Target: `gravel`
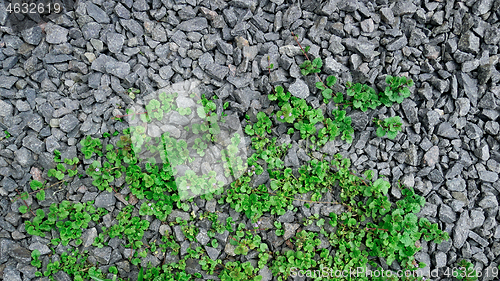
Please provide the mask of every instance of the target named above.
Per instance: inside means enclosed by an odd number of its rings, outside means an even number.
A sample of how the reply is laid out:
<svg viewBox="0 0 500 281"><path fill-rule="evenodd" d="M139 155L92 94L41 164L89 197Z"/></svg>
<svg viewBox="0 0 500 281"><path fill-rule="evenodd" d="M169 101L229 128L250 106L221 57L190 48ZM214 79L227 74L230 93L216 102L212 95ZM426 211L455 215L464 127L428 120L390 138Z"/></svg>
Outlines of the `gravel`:
<svg viewBox="0 0 500 281"><path fill-rule="evenodd" d="M3 215L0 224L0 269L5 280L35 280L30 253L37 248L45 259L51 253L46 240L37 240L25 232L23 223L28 217L17 212L19 202L11 203L19 190L29 191L29 181L40 172L44 181L46 170L55 167L53 152L58 149L66 156L76 157L80 141L87 136L97 137L127 128L126 122L117 122L110 117L124 114L129 105L145 103L159 91L175 83L193 79L199 81L196 94L217 95L219 105L229 102L228 110L239 119L229 122L236 129L247 114L253 121L259 111L270 112L267 96L275 86L281 85L295 97L305 99L316 109L322 99L315 75L302 76L299 66L305 59L290 32L297 34L302 47L311 46L308 55L313 59L320 56L323 60L322 73L339 78L333 92L343 92L346 81L364 82L378 90L385 90L384 75L407 76L415 81L410 97L390 108L382 107L364 112L353 110L349 112L355 132L353 145L337 140L327 143L322 149L327 155L349 155L358 172L374 168L376 176L387 176L390 182L412 186L429 201L418 216L426 216L450 234L451 240L437 246L425 243L416 260L430 264L425 270L450 267L461 258L467 258L480 268L496 268L498 263L500 231L498 216L498 201L500 165L500 133L498 50L500 39L498 20L498 1L371 1L286 1L280 0L184 1L79 1L74 12L17 33L3 26L0 32L0 128L0 198ZM78 202L95 201L95 206L109 209L108 224L127 203L139 208L144 201L135 198L125 201L129 190L119 194L99 190L83 178L71 181L65 189L47 191L47 199L41 202L31 196L27 203L44 207L63 199ZM314 205L305 209L303 202L295 200L299 212L288 211L282 216L260 218L262 224L272 229L274 220L282 222L285 232L283 237L276 236L273 229L261 236L273 251L282 251L299 228L301 216L318 213L323 217L343 211L339 206ZM96 222L82 233L83 246L100 265L116 265L124 276L137 276L137 269L128 262L119 241L114 240L101 249L91 246L105 222ZM229 256L243 261L256 259L236 257L227 231L214 237L220 243L217 248L210 247L209 226L201 226L196 238L212 260ZM230 214L238 222L247 223L245 215L237 213L213 199L190 207L189 211L174 210L166 220L173 223L177 217L189 220L192 212L217 212L221 218ZM312 159L296 136L280 138L285 132L273 127L273 136L293 146L284 157L284 165L295 169ZM166 131L176 138L185 136L184 126L189 125L196 113L186 116L174 113L163 123L149 127L147 133L157 136ZM376 137L371 119L402 116L404 130L393 140ZM180 227L156 222L153 217L141 216L156 225L148 231L148 240L156 235L172 234L181 245L186 239ZM251 182L254 187L270 184L270 175L266 171ZM163 264L163 256L148 255L141 263ZM196 261L188 260L186 272L202 272ZM84 159L77 169L84 174L88 164L103 158ZM273 280L268 265L259 271L264 280ZM54 274L55 280L71 280L71 276L61 271ZM132 99L126 92L133 87L142 92ZM175 262L186 253L187 247L181 255L167 256L166 261ZM393 187L390 197L401 198L401 192ZM333 108L331 104L323 108L326 117ZM5 24L7 14L0 12L0 23ZM177 105L187 105L189 101L180 99ZM309 230L320 231L314 224ZM108 142L116 143L112 136Z"/></svg>

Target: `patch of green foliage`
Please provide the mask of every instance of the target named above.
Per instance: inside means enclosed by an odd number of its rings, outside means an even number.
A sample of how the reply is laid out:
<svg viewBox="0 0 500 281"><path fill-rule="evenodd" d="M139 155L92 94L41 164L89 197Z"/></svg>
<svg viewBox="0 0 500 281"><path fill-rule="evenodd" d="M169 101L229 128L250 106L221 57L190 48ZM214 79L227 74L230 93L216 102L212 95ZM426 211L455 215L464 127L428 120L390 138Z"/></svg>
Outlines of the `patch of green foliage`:
<svg viewBox="0 0 500 281"><path fill-rule="evenodd" d="M403 270L413 271L426 265L416 262L414 256L420 249L420 239L439 243L450 238L428 219L415 216L426 201L411 189L402 188L402 198L394 203L389 201L387 194L392 185L383 178L373 179L373 171L366 171L362 178L352 171L350 160L339 154L327 156L319 152L321 147L338 137L349 144L353 141L352 120L345 109L349 106L356 110L366 111L382 105L389 106L408 97L413 81L402 77L386 76L387 87L382 94L367 85L346 83L346 96L341 93L332 94L337 77L329 76L315 84L325 103L316 107L294 96L279 85L267 96L275 108L273 112L259 112L254 116L257 122L248 122L243 131L251 138L252 153L244 163L237 153L243 135L235 134L230 138L230 144L221 153L225 175L236 177L225 191L214 171L201 176L190 170L178 177L176 166L193 162L186 141L176 139L167 134L154 138L146 135L146 124L129 127L119 136L116 132L103 134L103 140L89 136L82 140L78 157L62 161L60 151L54 151L56 167L47 171L47 176L65 185L82 170L92 179L92 183L99 191L118 192L127 187L131 191L125 199L129 200L133 197L140 200L141 204L129 204L117 211L116 221L108 227L101 227L93 243L95 247L107 246L110 238L118 237L125 240L125 247L130 248L129 263L139 268L138 280L188 281L206 277L199 273L189 274L185 268L195 260L208 275L216 275L222 280L261 280L259 273L266 265L279 280L288 280L293 270L319 270L322 266L342 270L356 267L378 269L377 258L383 258L389 266L396 261ZM197 244L198 229L193 211L188 221L177 217L169 226L179 227L190 244L185 250L170 231L152 241L145 240L145 232L149 229L151 218L165 222L174 209L188 212L193 199L183 200L189 195L199 195L206 200L218 199L219 204L228 203L235 211L243 213L253 225L255 229L247 229L244 223L235 224L230 216L225 220L216 213L207 212L198 216L199 220L208 219L210 224L207 247L220 248L224 232L236 257L243 255L255 259L257 263L234 261L212 260L204 248ZM25 224L27 233L44 237L48 231L59 234L52 237L52 245L82 245L81 234L92 221L98 223L108 210L100 208L96 209L91 201L85 204L64 201L47 208L39 208ZM144 112L137 113L127 110L127 114L144 122L163 119L166 113L175 110L181 115L193 115L201 119L200 123L185 127L198 136L192 140L192 151L203 157L209 144L218 140L221 134L218 122L225 122L220 110L229 108L228 101L219 109L215 102L203 96L197 101L201 106L196 109L175 107L177 94L161 93L158 98L149 101ZM258 227L265 212L278 217L289 211L297 212L294 201L307 201L306 206L320 201L326 192L337 193L339 202L327 202L339 206L338 211L323 217L316 213L303 221L304 225L318 227L320 232L300 230L287 240L284 251L279 252L263 241L259 231L272 229L274 236L285 236L282 222L274 221L264 230ZM75 280L91 279L99 281L120 280L120 268L110 265L103 274L101 267L88 263L88 251L75 248L50 261L42 275L53 279L53 274L61 270L69 274ZM279 145L272 128L285 125L285 131L306 144L305 152L310 159L301 166L292 168L285 165L285 157L293 145L285 142ZM393 139L402 127L401 119L396 116L383 120L375 119L377 136ZM33 180L30 184L32 193L24 192L19 197L26 201L34 192L38 201L44 201L49 183ZM174 263L163 263L155 268L146 262L147 255L179 255L183 250L185 254ZM312 61L306 60L300 67L303 75L321 74L322 60L318 57ZM255 185L255 177L268 172L270 180L265 184ZM31 264L37 268L41 268L40 253L33 250ZM30 210L25 202L18 210L24 214ZM333 100L336 106L326 112L326 104ZM143 150L150 156L140 160L137 156ZM83 166L82 159L89 160L89 166ZM467 271L470 264L460 263ZM396 280L386 278L369 280ZM305 47L304 54L311 48ZM314 280L328 280L320 277Z"/></svg>
<svg viewBox="0 0 500 281"><path fill-rule="evenodd" d="M382 120L375 118L373 120L376 124L378 126L376 131L376 135L379 137L383 137L386 135L391 140L396 138L398 131L399 133L402 129L402 122L400 117L399 116L395 116L393 117L389 117Z"/></svg>

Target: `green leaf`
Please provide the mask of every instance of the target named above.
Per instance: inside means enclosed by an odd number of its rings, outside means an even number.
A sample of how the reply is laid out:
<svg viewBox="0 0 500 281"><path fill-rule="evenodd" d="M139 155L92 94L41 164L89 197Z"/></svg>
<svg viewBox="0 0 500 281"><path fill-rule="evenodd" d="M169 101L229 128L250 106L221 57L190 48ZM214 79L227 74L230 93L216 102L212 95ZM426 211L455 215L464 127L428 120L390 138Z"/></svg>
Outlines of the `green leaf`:
<svg viewBox="0 0 500 281"><path fill-rule="evenodd" d="M318 68L321 68L323 64L321 59L322 58L318 57L314 59L312 63Z"/></svg>
<svg viewBox="0 0 500 281"><path fill-rule="evenodd" d="M41 201L45 200L46 193L45 195L45 190L43 190L39 191L36 195L37 199L40 201Z"/></svg>
<svg viewBox="0 0 500 281"><path fill-rule="evenodd" d="M333 91L330 89L326 89L322 91L322 94L325 99L329 99L333 97L332 96Z"/></svg>
<svg viewBox="0 0 500 281"><path fill-rule="evenodd" d="M28 207L24 205L20 205L22 206L19 206L19 212L21 212L23 214L27 212L28 208Z"/></svg>
<svg viewBox="0 0 500 281"><path fill-rule="evenodd" d="M335 76L328 76L326 80L328 82L326 83L328 87L331 87L336 83L337 79Z"/></svg>
<svg viewBox="0 0 500 281"><path fill-rule="evenodd" d="M30 183L30 187L34 190L37 190L43 186L43 185L40 181L36 180L32 180Z"/></svg>
<svg viewBox="0 0 500 281"><path fill-rule="evenodd" d="M382 127L378 127L376 131L376 135L379 137L384 137L386 135L387 131Z"/></svg>
<svg viewBox="0 0 500 281"><path fill-rule="evenodd" d="M326 89L323 83L319 81L320 82L317 82L315 83L316 87L317 88L321 90L325 90Z"/></svg>
<svg viewBox="0 0 500 281"><path fill-rule="evenodd" d="M397 131L388 131L387 133L387 137L392 140L395 139L398 133Z"/></svg>

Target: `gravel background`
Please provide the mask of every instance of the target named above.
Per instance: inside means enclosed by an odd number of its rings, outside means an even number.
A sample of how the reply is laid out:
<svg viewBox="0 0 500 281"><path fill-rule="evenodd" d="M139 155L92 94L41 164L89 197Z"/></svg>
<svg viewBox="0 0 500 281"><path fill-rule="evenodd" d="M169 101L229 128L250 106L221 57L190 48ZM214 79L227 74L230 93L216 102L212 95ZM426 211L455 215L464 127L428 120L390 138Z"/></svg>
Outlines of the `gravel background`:
<svg viewBox="0 0 500 281"><path fill-rule="evenodd" d="M415 257L433 269L446 267L463 258L470 259L478 268L496 267L500 261L500 215L498 205L500 162L500 89L499 82L500 0L386 1L338 0L320 1L248 0L215 1L191 0L128 0L122 1L80 1L73 11L46 24L15 34L6 27L0 27L0 138L0 274L8 281L33 280L35 269L29 263L31 250L40 249L44 265L49 261L48 239L26 235L23 221L32 217L29 213L22 215L17 210L22 201L10 202L17 194L16 189L28 191L30 179L38 177L54 165L52 153L58 148L65 159L76 156L80 140L88 135L96 137L125 128L126 124L112 120L134 102L125 92L130 87L138 88L144 96L185 80L200 81L199 94L219 96L221 103L229 101L228 115L236 114L245 126L243 118L247 113L254 120L257 112L266 110L269 106L267 95L275 85L282 85L295 96L305 99L316 108L321 100L314 86L316 76L303 77L298 66L305 60L290 31L298 35L302 46L311 45L310 55L324 59L323 73L338 76L337 91L345 81L363 82L383 90L385 75L407 76L415 81L411 96L401 104L365 113L354 111L348 113L354 121L355 139L351 146L339 140L327 144L322 151L330 155L340 152L351 159L356 170L375 169L376 173L414 188L429 201L418 215L427 217L449 233L452 239L439 245L422 242L423 250ZM109 224L124 204L117 195L100 192L85 180L76 179L62 192L48 191L47 199L40 203L32 196L26 201L33 206L46 206L64 199L83 202L96 199L96 206L107 208L111 212L102 224ZM128 253L119 241L110 241L110 246L101 249L90 247L90 260L105 265L117 265L122 277L137 275L137 269L126 261ZM274 219L285 223L285 238L294 235L300 219L315 213L328 216L331 206L313 203L310 209L295 201L300 211L278 217L266 216L260 219L271 227ZM394 116L403 117L404 129L395 140L377 138L370 121L372 116ZM191 212L220 211L221 222L230 215L238 222L249 223L245 216L230 210L229 206L197 199L188 212L174 211L168 218L185 217ZM285 161L287 166L297 167L307 159L297 135L287 139L279 127L273 130L281 143L294 143ZM218 248L205 247L210 257L224 259L232 254L226 233L217 238L220 244ZM282 250L285 241L271 230L261 234L274 251ZM147 242L170 227L151 217L151 225L145 236ZM91 244L101 226L92 224L84 234L84 246ZM207 225L200 225L199 241L205 242ZM394 186L389 192L392 202L402 195ZM172 229L179 242L185 241L179 227ZM152 263L161 264L162 256L147 256ZM273 280L267 267L261 273L265 280ZM201 271L197 264L188 264L188 272ZM55 280L70 280L69 276L60 272ZM6 13L0 11L0 24L5 25ZM268 73L268 55L275 68ZM319 232L319 228L309 225L309 230ZM243 256L242 261L253 260L252 256ZM64 248L60 245L57 249L59 255ZM6 138L5 129L13 136Z"/></svg>

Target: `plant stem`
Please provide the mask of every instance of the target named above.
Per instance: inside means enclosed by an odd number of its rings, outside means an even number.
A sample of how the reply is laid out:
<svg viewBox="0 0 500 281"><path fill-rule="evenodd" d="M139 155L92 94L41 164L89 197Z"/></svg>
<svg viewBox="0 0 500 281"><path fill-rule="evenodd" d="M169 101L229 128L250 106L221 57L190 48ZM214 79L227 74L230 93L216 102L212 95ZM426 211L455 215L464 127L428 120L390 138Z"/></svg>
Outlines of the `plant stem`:
<svg viewBox="0 0 500 281"><path fill-rule="evenodd" d="M36 216L34 212L29 207L27 203L24 199L22 199L27 208L30 209L31 212L33 215L34 216ZM16 191L19 195L21 198L21 195L17 188L15 189Z"/></svg>

